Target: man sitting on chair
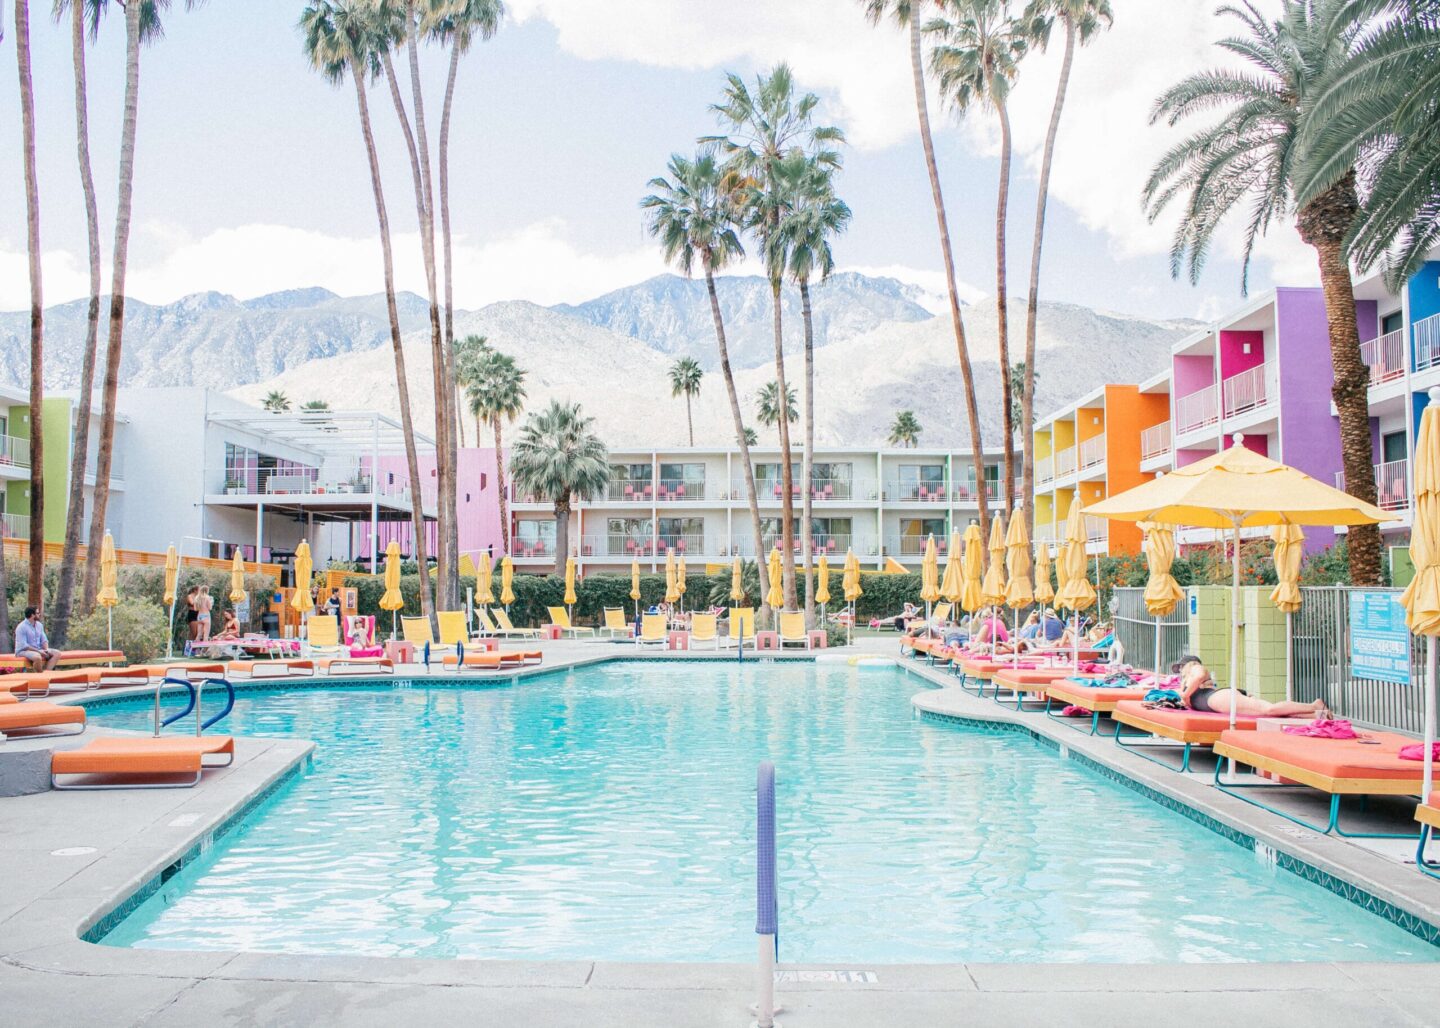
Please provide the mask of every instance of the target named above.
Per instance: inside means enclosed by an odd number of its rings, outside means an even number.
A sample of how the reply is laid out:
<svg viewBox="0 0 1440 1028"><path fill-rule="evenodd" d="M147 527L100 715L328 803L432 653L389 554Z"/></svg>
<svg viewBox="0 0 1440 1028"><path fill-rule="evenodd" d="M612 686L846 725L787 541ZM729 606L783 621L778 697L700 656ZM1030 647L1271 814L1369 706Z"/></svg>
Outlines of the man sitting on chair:
<svg viewBox="0 0 1440 1028"><path fill-rule="evenodd" d="M24 612L24 620L16 627L14 635L16 655L26 662L34 672L53 670L61 656L60 651L50 648L48 642L48 638L41 623L39 609L33 606L27 606Z"/></svg>

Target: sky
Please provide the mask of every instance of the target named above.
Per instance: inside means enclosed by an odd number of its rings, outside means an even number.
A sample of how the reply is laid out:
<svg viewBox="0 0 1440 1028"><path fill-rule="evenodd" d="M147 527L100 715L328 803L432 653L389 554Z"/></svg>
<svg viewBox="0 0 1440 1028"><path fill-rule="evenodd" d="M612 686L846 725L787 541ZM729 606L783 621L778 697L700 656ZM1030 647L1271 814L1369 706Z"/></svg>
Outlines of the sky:
<svg viewBox="0 0 1440 1028"><path fill-rule="evenodd" d="M820 95L819 120L842 127L849 139L837 188L855 214L835 253L841 269L894 275L938 293L944 289L935 220L918 136L907 39L891 25L871 27L858 0L508 0L508 17L495 39L475 47L461 63L450 149L457 305L467 308L502 299L574 303L666 271L638 207L648 180L718 127L708 106L719 99L727 70L749 78L788 60L801 86ZM210 289L243 298L317 284L349 296L382 290L376 219L352 86L332 87L307 67L296 25L303 4L290 0L214 0L189 12L178 1L165 16L165 38L143 51L128 294L156 304ZM1212 42L1229 32L1210 0L1113 0L1115 25L1078 54L1058 144L1041 279L1041 297L1148 317L1214 317L1243 301L1235 224L1223 235L1198 286L1172 280L1167 256L1171 225L1147 222L1139 194L1147 171L1178 131L1147 124L1154 96L1182 75L1220 62ZM31 2L45 304L86 296L85 226L76 160L69 30L52 22L49 3ZM962 291L973 303L995 294L994 218L1000 136L993 116L977 111L962 121L932 93L932 120ZM1011 296L1025 295L1039 159L1059 67L1059 45L1025 61L1011 100L1016 152L1008 237ZM7 24L0 66L0 310L28 307L18 92L13 24ZM123 18L106 21L89 55L91 139L108 283L123 85ZM370 93L402 288L424 293L413 191L397 120L382 84ZM1250 274L1252 294L1275 284L1315 284L1315 262L1289 225L1280 225L1264 243ZM438 133L446 55L421 52L432 146Z"/></svg>

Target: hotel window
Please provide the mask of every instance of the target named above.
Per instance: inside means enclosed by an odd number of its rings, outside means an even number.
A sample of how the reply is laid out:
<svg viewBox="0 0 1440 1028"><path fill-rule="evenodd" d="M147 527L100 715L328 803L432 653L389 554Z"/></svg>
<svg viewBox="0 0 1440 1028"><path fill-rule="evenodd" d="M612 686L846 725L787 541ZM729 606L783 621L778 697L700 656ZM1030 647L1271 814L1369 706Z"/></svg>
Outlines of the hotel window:
<svg viewBox="0 0 1440 1028"><path fill-rule="evenodd" d="M1382 317L1380 334L1383 335L1403 329L1403 311L1395 311Z"/></svg>
<svg viewBox="0 0 1440 1028"><path fill-rule="evenodd" d="M705 491L705 464L697 462L691 463L663 463L659 465L660 476L657 493L660 499L687 500L703 499Z"/></svg>
<svg viewBox="0 0 1440 1028"><path fill-rule="evenodd" d="M611 478L607 496L612 500L644 500L652 498L654 494L653 479L653 469L650 463L611 464Z"/></svg>
<svg viewBox="0 0 1440 1028"><path fill-rule="evenodd" d="M607 544L609 555L643 556L653 554L655 550L651 520L647 518L608 518Z"/></svg>
<svg viewBox="0 0 1440 1028"><path fill-rule="evenodd" d="M781 498L783 490L782 464L778 463L762 463L755 466L756 489L759 498ZM801 464L793 461L791 467L793 491L795 495L799 496Z"/></svg>
<svg viewBox="0 0 1440 1028"><path fill-rule="evenodd" d="M897 499L927 499L933 497L944 497L944 466L940 464L915 465L908 464L899 466L898 493Z"/></svg>
<svg viewBox="0 0 1440 1028"><path fill-rule="evenodd" d="M851 499L853 494L853 464L848 462L842 463L817 463L812 465L811 489L813 497L819 499Z"/></svg>
<svg viewBox="0 0 1440 1028"><path fill-rule="evenodd" d="M906 518L900 520L900 550L902 555L918 555L923 553L928 538L933 535L936 539L938 545L942 545L946 540L945 518Z"/></svg>
<svg viewBox="0 0 1440 1028"><path fill-rule="evenodd" d="M658 531L661 550L674 549L678 555L687 553L696 554L703 552L704 542L704 519L691 517L665 517L658 519Z"/></svg>

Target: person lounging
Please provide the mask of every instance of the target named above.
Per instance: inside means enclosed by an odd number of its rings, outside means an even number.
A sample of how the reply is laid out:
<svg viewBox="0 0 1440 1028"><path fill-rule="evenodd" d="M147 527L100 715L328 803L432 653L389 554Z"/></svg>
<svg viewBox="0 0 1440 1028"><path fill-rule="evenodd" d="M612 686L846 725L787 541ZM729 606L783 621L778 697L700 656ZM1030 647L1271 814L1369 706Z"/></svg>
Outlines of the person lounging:
<svg viewBox="0 0 1440 1028"><path fill-rule="evenodd" d="M1330 718L1330 713L1322 700L1306 703L1287 701L1273 702L1250 696L1242 690L1219 687L1201 660L1194 656L1185 656L1173 668L1180 677L1180 700L1188 709L1203 713L1230 714L1233 699L1235 715L1242 717L1299 717Z"/></svg>

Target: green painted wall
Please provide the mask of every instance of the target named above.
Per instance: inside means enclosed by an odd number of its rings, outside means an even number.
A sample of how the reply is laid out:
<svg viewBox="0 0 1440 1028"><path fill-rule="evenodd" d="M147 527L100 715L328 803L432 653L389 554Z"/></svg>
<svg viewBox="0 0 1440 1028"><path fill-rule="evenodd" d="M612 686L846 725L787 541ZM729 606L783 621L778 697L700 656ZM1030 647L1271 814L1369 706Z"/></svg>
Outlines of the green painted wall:
<svg viewBox="0 0 1440 1028"><path fill-rule="evenodd" d="M1270 586L1241 588L1239 609L1242 619L1240 662L1240 687L1251 694L1270 701L1285 699L1285 617L1269 600ZM1233 625L1231 618L1231 588L1224 586L1189 587L1187 603L1193 598L1194 611L1189 618L1189 650L1203 660L1218 685L1228 688Z"/></svg>
<svg viewBox="0 0 1440 1028"><path fill-rule="evenodd" d="M62 543L65 535L69 485L70 442L72 411L72 401L66 398L46 398L43 402L43 425L45 449L44 463L45 503L45 519L44 538L46 542Z"/></svg>

